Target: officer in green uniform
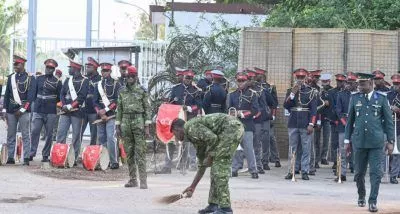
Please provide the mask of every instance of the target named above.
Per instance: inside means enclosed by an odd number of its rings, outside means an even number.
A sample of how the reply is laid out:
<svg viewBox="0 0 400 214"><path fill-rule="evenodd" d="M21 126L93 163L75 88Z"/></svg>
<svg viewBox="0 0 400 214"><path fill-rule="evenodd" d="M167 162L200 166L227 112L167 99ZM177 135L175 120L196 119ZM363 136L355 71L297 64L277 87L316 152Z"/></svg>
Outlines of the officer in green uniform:
<svg viewBox="0 0 400 214"><path fill-rule="evenodd" d="M203 117L196 117L185 123L182 119L175 119L171 125L171 130L174 134L176 139L182 141L186 139L190 141L196 149L196 153L198 160L198 171L191 185L182 192L190 198L205 172L207 167L211 167L211 185L209 195L208 206L204 209L200 210L199 213L232 213L230 199L229 186L228 184L231 171L231 165L233 156L243 136L244 128L241 122L235 117L220 113L210 114Z"/></svg>
<svg viewBox="0 0 400 214"><path fill-rule="evenodd" d="M371 189L368 202L370 212L377 212L378 210L376 205L379 187L383 173L381 169L381 160L384 145L390 156L393 150L394 132L394 127L391 115L392 115L386 95L382 93L373 90L373 83L372 81L373 75L364 73L357 73L359 85L359 92L352 95L349 106L348 119L345 129L345 138L344 142L347 153L350 151L350 139L354 146L356 171L355 178L358 190L358 206L365 207L365 197L366 193L365 184L365 176L368 164L370 167L370 177ZM384 144L384 134L386 134L388 139L388 144Z"/></svg>
<svg viewBox="0 0 400 214"><path fill-rule="evenodd" d="M135 67L131 66L127 68L126 87L121 90L118 98L116 122L115 121L117 136L123 139L124 143L124 148L127 153L127 159L130 179L125 187L138 187L137 178L137 167L138 169L141 189L147 189L146 157L147 144L144 138L149 136L149 124L151 124L149 103L148 102L148 96L146 90L137 83L137 71Z"/></svg>

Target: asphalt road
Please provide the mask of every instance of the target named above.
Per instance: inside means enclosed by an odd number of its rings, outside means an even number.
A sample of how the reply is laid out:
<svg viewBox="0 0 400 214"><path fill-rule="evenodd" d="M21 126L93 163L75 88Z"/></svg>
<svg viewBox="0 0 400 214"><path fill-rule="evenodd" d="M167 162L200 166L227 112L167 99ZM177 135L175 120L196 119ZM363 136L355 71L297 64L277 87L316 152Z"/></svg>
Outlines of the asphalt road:
<svg viewBox="0 0 400 214"><path fill-rule="evenodd" d="M148 183L149 189L143 190L136 188L123 188L124 184L128 178L125 166L118 170L113 170L90 172L85 170L80 166L74 169L54 169L42 166L39 155L29 167L24 167L20 165L10 166L0 166L0 213L27 213L31 214L64 213L72 214L79 213L107 214L112 213L149 213L153 214L164 213L195 213L207 205L209 186L209 173L208 171L191 199L183 199L171 205L158 204L156 200L160 197L181 192L190 184L194 176L194 172L183 175L176 171L169 175L156 175L150 172L148 176ZM287 164L284 160L282 168L271 167L271 170L257 180L251 179L248 174L240 174L238 178L231 178L230 183L232 206L235 213L244 213L248 214L269 213L279 214L288 213L346 213L350 214L363 213L368 213L367 208L357 208L356 203L357 198L356 187L351 173L348 177L348 181L341 184L334 183L331 166L325 166L317 171L317 176L310 176L311 181L305 181L298 179L296 183L282 179L287 171ZM400 213L400 185L382 184L378 201L379 213ZM4 129L0 129L0 135L5 136ZM369 180L367 176L367 193L369 190Z"/></svg>

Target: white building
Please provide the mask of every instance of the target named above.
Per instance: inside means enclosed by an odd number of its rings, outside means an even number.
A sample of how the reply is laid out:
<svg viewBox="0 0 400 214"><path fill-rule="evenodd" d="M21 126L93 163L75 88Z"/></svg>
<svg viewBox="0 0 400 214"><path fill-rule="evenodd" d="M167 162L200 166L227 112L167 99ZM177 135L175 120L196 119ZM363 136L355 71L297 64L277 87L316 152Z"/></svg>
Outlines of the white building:
<svg viewBox="0 0 400 214"><path fill-rule="evenodd" d="M172 4L168 2L166 7L153 5L150 6L150 14L151 22L156 25L165 24L165 39L176 28L183 32L193 29L198 32L196 34L203 36L208 35L213 28L211 22L215 21L217 24L219 19L222 19L231 25L239 27L249 27L254 25L267 18L266 9L254 5L244 4L227 4L205 3L182 3L176 2Z"/></svg>

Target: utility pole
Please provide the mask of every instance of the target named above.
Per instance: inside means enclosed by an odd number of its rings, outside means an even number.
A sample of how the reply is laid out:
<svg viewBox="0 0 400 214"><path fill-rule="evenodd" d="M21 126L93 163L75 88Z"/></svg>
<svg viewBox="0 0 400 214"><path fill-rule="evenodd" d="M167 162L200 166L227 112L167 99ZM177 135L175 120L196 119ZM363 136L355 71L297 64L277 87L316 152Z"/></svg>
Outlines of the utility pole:
<svg viewBox="0 0 400 214"><path fill-rule="evenodd" d="M26 66L27 72L34 74L35 74L35 70L36 50L36 42L37 22L37 0L29 0L28 21L28 31L27 52L27 68Z"/></svg>

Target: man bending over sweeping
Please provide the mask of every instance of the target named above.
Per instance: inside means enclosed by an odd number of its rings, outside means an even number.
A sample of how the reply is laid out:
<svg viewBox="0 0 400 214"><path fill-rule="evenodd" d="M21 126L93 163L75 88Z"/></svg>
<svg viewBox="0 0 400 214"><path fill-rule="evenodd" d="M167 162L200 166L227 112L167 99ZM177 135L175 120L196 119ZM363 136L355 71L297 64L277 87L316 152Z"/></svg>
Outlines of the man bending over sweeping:
<svg viewBox="0 0 400 214"><path fill-rule="evenodd" d="M200 117L194 118L186 123L181 119L175 119L171 125L171 130L175 136L176 140L182 141L187 140L192 142L197 151L198 165L198 170L192 184L184 190L183 194L187 197L191 197L197 185L202 178L205 172L207 167L211 167L211 183L208 202L210 204L205 208L199 211L200 214L207 213L232 213L230 198L229 187L228 183L231 172L231 165L233 156L242 138L244 132L244 128L241 122L235 117L220 113L216 113Z"/></svg>

